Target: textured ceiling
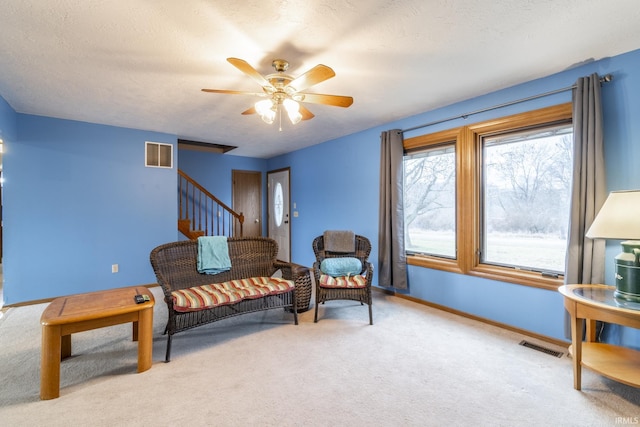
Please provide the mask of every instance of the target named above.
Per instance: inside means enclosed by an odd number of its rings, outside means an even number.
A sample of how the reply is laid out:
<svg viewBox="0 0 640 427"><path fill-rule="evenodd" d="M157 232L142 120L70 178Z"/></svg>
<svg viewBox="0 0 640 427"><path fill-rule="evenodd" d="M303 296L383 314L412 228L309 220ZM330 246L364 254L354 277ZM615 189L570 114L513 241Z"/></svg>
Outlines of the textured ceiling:
<svg viewBox="0 0 640 427"><path fill-rule="evenodd" d="M8 0L0 3L0 94L17 112L177 134L181 138L239 147L228 154L258 157L269 157L309 146L567 69L574 64L640 49L640 2L636 0L298 0L215 1L193 0ZM263 74L272 73L271 59L284 58L290 62L289 74L296 76L320 63L333 67L337 76L310 88L309 92L353 96L354 104L349 108L305 104L317 117L293 126L283 119L282 132L276 124L266 125L255 115L240 115L258 99L250 96L203 93L201 88L261 91L257 84L226 61L227 57L243 58Z"/></svg>

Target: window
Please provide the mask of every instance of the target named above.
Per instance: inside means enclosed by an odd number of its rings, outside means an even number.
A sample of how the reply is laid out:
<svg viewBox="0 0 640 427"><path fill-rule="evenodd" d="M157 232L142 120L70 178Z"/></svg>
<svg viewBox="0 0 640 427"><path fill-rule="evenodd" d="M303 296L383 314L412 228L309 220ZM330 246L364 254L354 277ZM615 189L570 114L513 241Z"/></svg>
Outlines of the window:
<svg viewBox="0 0 640 427"><path fill-rule="evenodd" d="M482 161L483 169L481 217L482 221L480 262L554 274L563 274L566 248L571 186L572 144L572 127L565 124L524 131L482 137Z"/></svg>
<svg viewBox="0 0 640 427"><path fill-rule="evenodd" d="M555 106L405 140L404 179L405 247L409 264L439 269L516 283L554 289L561 283L564 267L572 170L572 144L571 103Z"/></svg>
<svg viewBox="0 0 640 427"><path fill-rule="evenodd" d="M444 145L439 145L407 155L404 160L404 184L405 248L408 253L420 253L451 258L456 257L455 152L455 141Z"/></svg>
<svg viewBox="0 0 640 427"><path fill-rule="evenodd" d="M171 144L151 142L145 142L145 165L148 167L155 167L172 168L172 161L173 147Z"/></svg>

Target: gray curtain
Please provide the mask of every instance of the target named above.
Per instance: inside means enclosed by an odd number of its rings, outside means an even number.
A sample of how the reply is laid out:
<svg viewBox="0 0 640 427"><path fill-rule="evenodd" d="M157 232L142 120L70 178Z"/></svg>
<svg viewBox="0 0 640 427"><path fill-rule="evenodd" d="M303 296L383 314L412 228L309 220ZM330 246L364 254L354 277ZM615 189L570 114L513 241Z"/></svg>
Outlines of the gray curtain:
<svg viewBox="0 0 640 427"><path fill-rule="evenodd" d="M596 73L590 76L578 79L573 92L573 115L574 149L573 181L565 277L565 284L596 284L604 282L604 269L605 241L601 239L591 240L584 236L606 198L606 183L603 147L603 131L600 80Z"/></svg>
<svg viewBox="0 0 640 427"><path fill-rule="evenodd" d="M398 289L408 289L407 278L406 257L404 247L403 183L403 135L399 129L382 132L381 138L379 231L378 241L379 255L379 265L378 282L380 286L391 287Z"/></svg>

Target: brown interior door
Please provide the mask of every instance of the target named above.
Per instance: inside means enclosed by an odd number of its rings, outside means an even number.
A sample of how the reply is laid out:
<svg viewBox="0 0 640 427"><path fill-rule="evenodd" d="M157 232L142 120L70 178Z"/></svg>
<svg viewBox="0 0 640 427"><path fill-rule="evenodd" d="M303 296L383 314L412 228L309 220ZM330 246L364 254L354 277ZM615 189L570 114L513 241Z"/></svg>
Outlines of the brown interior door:
<svg viewBox="0 0 640 427"><path fill-rule="evenodd" d="M232 170L232 206L233 210L244 215L243 236L262 236L262 174L258 171L248 171ZM239 236L239 230L235 230L235 235Z"/></svg>

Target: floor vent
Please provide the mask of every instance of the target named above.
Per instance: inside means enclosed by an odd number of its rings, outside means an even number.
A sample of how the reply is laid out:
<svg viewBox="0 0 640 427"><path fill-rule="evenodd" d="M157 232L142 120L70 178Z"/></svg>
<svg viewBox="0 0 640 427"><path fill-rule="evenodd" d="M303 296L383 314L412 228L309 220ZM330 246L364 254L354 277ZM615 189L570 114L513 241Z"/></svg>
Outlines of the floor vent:
<svg viewBox="0 0 640 427"><path fill-rule="evenodd" d="M542 346L523 340L518 344L550 355L560 358L564 355L564 353L546 348Z"/></svg>

